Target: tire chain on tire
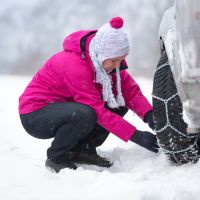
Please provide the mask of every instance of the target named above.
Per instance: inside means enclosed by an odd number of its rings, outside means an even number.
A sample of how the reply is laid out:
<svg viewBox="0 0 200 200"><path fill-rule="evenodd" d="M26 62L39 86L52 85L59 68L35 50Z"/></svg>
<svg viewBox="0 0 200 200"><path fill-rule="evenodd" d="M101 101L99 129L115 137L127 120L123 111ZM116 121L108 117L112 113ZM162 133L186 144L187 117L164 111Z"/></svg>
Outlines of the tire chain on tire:
<svg viewBox="0 0 200 200"><path fill-rule="evenodd" d="M187 134L187 124L183 120L182 114L183 110L181 101L177 92L176 86L170 65L168 63L168 59L167 54L164 49L161 53L161 57L154 75L153 90L153 107L155 127L155 131L157 134L159 144L161 148L167 155L172 162L179 165L184 164L189 162L193 163L197 162L200 156L200 152L197 144L198 138L196 135L191 135L193 136Z"/></svg>

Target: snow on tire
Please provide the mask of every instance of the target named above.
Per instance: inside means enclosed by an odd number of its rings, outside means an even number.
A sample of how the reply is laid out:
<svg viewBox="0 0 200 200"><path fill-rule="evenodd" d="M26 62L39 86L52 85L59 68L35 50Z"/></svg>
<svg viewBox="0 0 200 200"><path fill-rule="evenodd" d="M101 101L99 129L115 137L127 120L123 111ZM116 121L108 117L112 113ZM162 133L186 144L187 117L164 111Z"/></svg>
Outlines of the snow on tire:
<svg viewBox="0 0 200 200"><path fill-rule="evenodd" d="M179 165L184 164L189 162L193 163L197 162L200 156L200 152L197 143L198 139L196 135L191 135L193 136L187 134L187 124L183 121L182 114L183 108L179 96L177 92L176 86L170 65L168 63L168 59L167 54L165 50L163 50L157 67L154 75L153 92L153 107L155 126L155 131L157 134L159 144L161 148L167 155L172 162Z"/></svg>

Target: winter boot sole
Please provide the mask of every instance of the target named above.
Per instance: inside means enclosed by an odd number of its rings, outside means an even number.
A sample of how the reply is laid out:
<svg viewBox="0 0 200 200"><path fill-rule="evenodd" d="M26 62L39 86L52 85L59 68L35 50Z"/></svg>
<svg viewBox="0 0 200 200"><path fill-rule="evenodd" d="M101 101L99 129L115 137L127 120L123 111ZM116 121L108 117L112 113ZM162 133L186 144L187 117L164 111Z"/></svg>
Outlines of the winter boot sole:
<svg viewBox="0 0 200 200"><path fill-rule="evenodd" d="M45 166L52 171L57 172L55 173L59 173L61 169L67 168L75 170L77 169L77 166L75 164L71 163L62 164L58 164L54 162L53 162L49 159L47 159L45 163Z"/></svg>
<svg viewBox="0 0 200 200"><path fill-rule="evenodd" d="M168 61L167 52L163 51L157 67L156 71L154 75L153 90L153 110L155 126L155 130L158 138L158 142L160 146L167 155L172 162L179 165L184 164L189 162L193 163L197 162L200 156L199 149L197 145L198 136L189 136L187 133L187 124L183 121L182 114L183 110L181 101L177 92L176 86L170 65L169 66Z"/></svg>

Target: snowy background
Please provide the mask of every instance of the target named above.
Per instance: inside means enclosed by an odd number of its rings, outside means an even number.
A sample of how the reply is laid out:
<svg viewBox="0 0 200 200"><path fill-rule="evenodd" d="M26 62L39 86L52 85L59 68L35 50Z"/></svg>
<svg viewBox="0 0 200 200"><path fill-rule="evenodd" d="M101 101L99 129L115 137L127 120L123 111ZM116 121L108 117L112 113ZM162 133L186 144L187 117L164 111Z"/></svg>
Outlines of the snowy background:
<svg viewBox="0 0 200 200"><path fill-rule="evenodd" d="M86 165L80 167L75 171L68 169L64 169L58 175L49 171L43 166L46 158L46 151L52 140L42 140L36 139L28 135L23 129L20 123L18 115L18 98L29 81L31 77L27 76L11 76L0 76L0 89L1 93L0 104L0 160L0 199L5 200L104 200L123 200L199 200L200 196L200 162L194 165L188 165L177 167L170 164L163 153L154 154L130 142L128 143L123 142L113 135L110 135L107 141L98 149L98 153L110 159L115 165L108 169ZM146 96L151 102L152 81L148 79L140 78L136 78ZM130 112L126 116L127 120L142 130L149 130L147 126L141 122L137 116Z"/></svg>
<svg viewBox="0 0 200 200"><path fill-rule="evenodd" d="M64 37L74 31L84 29L97 29L114 16L122 16L125 21L125 28L129 36L131 51L128 60L129 65L135 67L131 69L135 75L152 76L152 70L157 63L159 55L159 43L158 28L164 11L172 5L173 0L120 0L122 1L113 0L65 0L0 0L0 73L9 74L7 73L18 74L27 74L32 75L44 62L49 56L62 49L62 44ZM145 68L146 74L142 73Z"/></svg>

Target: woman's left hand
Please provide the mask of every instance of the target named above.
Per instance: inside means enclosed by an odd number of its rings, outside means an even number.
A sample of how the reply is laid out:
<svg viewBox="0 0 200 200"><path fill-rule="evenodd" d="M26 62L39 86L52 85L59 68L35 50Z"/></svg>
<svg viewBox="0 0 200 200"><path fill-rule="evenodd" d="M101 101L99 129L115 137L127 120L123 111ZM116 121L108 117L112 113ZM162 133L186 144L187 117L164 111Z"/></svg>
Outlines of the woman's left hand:
<svg viewBox="0 0 200 200"><path fill-rule="evenodd" d="M149 127L153 130L155 129L155 126L153 118L153 111L149 111L145 116L144 118L144 122L148 123Z"/></svg>

